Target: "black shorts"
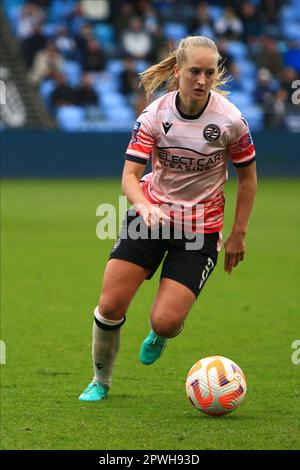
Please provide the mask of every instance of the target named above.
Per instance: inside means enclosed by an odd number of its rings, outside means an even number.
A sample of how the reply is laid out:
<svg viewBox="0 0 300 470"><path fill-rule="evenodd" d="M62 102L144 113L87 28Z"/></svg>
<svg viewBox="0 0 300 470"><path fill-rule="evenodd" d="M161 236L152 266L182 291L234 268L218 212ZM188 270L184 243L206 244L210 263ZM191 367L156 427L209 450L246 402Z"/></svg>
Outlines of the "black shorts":
<svg viewBox="0 0 300 470"><path fill-rule="evenodd" d="M152 232L146 226L141 216L127 212L120 235L114 245L109 257L109 259L120 259L128 261L151 270L147 279L151 279L154 274L163 260L160 278L168 278L177 281L192 290L197 298L206 281L216 265L218 256L217 246L219 238L219 232L197 235L197 240L191 240L191 235L186 236L170 227L170 235L167 240L163 232L162 228ZM129 227L133 220L135 227L141 227L143 235L137 237L136 232L133 237Z"/></svg>

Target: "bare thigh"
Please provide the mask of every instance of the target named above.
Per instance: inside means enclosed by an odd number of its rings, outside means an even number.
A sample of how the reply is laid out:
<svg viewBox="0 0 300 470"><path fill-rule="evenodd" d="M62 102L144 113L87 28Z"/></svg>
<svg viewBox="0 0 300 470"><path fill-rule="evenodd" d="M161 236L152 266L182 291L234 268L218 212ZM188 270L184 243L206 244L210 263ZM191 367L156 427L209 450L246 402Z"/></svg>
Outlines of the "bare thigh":
<svg viewBox="0 0 300 470"><path fill-rule="evenodd" d="M99 308L101 315L110 320L119 320L124 316L133 297L140 286L150 272L150 269L147 269L127 261L116 259L112 259L108 261L105 269L101 296L99 300Z"/></svg>
<svg viewBox="0 0 300 470"><path fill-rule="evenodd" d="M153 330L159 335L166 337L171 337L177 334L181 327L196 299L195 295L190 289L178 282L167 278L161 278L160 286L153 304L150 317Z"/></svg>

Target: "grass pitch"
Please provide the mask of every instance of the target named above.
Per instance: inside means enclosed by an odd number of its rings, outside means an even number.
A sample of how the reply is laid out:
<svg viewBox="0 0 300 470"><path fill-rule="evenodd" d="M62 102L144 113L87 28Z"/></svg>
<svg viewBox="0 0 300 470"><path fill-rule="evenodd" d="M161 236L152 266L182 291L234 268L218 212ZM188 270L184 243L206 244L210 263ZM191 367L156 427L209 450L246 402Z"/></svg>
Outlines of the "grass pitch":
<svg viewBox="0 0 300 470"><path fill-rule="evenodd" d="M183 332L178 338L170 341L161 359L148 368L138 362L139 347L149 328L148 315L158 284L158 273L152 281L146 281L131 304L122 333L121 349L116 363L113 384L109 399L96 405L78 402L78 396L92 377L90 357L92 314L98 299L104 265L113 242L96 239L96 206L104 202L116 204L121 187L118 181L93 181L2 181L1 222L1 339L6 345L6 365L1 365L1 449L143 449L300 449L300 366L291 362L293 340L300 339L299 248L299 217L300 211L299 180L261 181L247 239L246 260L229 276L223 271L223 250L216 269L191 312ZM216 354L231 358L244 370L248 383L247 396L240 408L230 415L219 418L205 416L192 407L185 397L185 378L190 367L200 358ZM224 239L230 230L235 200L235 181L227 184Z"/></svg>

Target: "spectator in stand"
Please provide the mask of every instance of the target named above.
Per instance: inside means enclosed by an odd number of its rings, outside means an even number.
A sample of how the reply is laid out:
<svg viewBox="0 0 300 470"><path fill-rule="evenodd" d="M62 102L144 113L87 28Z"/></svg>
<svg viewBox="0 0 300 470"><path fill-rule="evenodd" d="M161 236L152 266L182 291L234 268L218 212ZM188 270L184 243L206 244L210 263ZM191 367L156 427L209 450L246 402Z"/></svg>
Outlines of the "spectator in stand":
<svg viewBox="0 0 300 470"><path fill-rule="evenodd" d="M196 11L196 15L190 23L189 29L192 35L197 35L206 36L214 40L215 34L214 29L213 22L210 17L208 4L202 1L198 6Z"/></svg>
<svg viewBox="0 0 300 470"><path fill-rule="evenodd" d="M52 93L50 98L53 108L56 109L61 106L71 105L75 104L76 100L75 90L67 83L65 76L61 73L56 73L55 78L57 85Z"/></svg>
<svg viewBox="0 0 300 470"><path fill-rule="evenodd" d="M35 85L39 85L42 80L49 78L55 78L58 72L62 72L63 68L64 62L62 55L58 52L53 42L52 41L48 41L46 48L38 52L35 58L32 66L29 72L28 78L31 83Z"/></svg>
<svg viewBox="0 0 300 470"><path fill-rule="evenodd" d="M84 23L81 27L78 35L75 36L75 39L78 51L82 62L84 59L85 54L87 53L88 45L89 40L94 39L93 30L91 25L87 23Z"/></svg>
<svg viewBox="0 0 300 470"><path fill-rule="evenodd" d="M92 85L92 80L89 74L85 73L82 77L80 86L76 89L76 102L79 106L88 107L93 107L93 106L97 107L99 104L99 99L97 94Z"/></svg>
<svg viewBox="0 0 300 470"><path fill-rule="evenodd" d="M273 101L271 104L267 122L265 123L267 128L285 128L285 119L289 106L288 94L285 89L279 88L276 93Z"/></svg>
<svg viewBox="0 0 300 470"><path fill-rule="evenodd" d="M218 20L216 21L215 26L215 30L218 36L227 38L231 40L237 40L242 36L243 32L243 25L241 21L237 16L233 8L229 5L225 7L223 16Z"/></svg>
<svg viewBox="0 0 300 470"><path fill-rule="evenodd" d="M257 74L257 82L255 94L255 98L257 102L264 107L264 106L268 105L273 102L274 97L276 90L279 87L273 79L271 72L265 68L260 68Z"/></svg>
<svg viewBox="0 0 300 470"><path fill-rule="evenodd" d="M77 38L76 37L80 35L81 30L87 23L83 16L81 5L80 3L79 3L75 5L75 6L71 16L69 20L69 29L74 38L75 39Z"/></svg>
<svg viewBox="0 0 300 470"><path fill-rule="evenodd" d="M286 91L286 93L288 97L289 102L292 102L292 96L295 90L296 89L292 87L293 82L300 79L298 75L296 70L292 67L286 67L281 70L280 76L279 74L280 84L280 88Z"/></svg>
<svg viewBox="0 0 300 470"><path fill-rule="evenodd" d="M271 72L267 69L260 69L258 73L258 81L255 95L257 102L261 105L264 112L264 124L267 129L286 127L285 117L291 112L295 111L291 99L291 94L293 91L291 87L291 80L293 80L295 71L294 69L285 69L282 73L283 82L278 86L278 81L273 79Z"/></svg>
<svg viewBox="0 0 300 470"><path fill-rule="evenodd" d="M55 45L57 49L62 55L66 60L75 60L78 58L78 54L75 40L69 33L67 28L63 25L61 25L58 30L57 35L54 41Z"/></svg>
<svg viewBox="0 0 300 470"><path fill-rule="evenodd" d="M252 41L254 37L260 36L262 30L262 26L259 20L259 17L256 5L255 5L250 1L242 2L239 13L239 17L243 24L243 33L241 39L247 43Z"/></svg>
<svg viewBox="0 0 300 470"><path fill-rule="evenodd" d="M220 61L219 66L221 63L223 67L228 71L230 70L233 63L233 58L231 54L229 53L228 48L228 43L227 39L223 38L221 38L218 42L218 49L220 54L222 58Z"/></svg>
<svg viewBox="0 0 300 470"><path fill-rule="evenodd" d="M112 17L115 30L117 36L121 38L122 33L128 26L132 17L136 15L136 11L134 6L132 2L126 1L121 3L117 2L112 2Z"/></svg>
<svg viewBox="0 0 300 470"><path fill-rule="evenodd" d="M150 34L145 31L143 25L142 21L139 17L135 16L129 20L129 24L127 29L122 33L121 38L121 45L124 54L129 55L136 59L140 59L149 60L152 49L152 39Z"/></svg>
<svg viewBox="0 0 300 470"><path fill-rule="evenodd" d="M33 34L25 39L21 42L21 46L24 58L26 65L30 68L32 65L35 57L37 53L41 50L45 48L47 41L45 37L42 32L42 28L40 24L34 26Z"/></svg>
<svg viewBox="0 0 300 470"><path fill-rule="evenodd" d="M137 4L137 10L138 16L142 18L144 25L145 30L150 34L154 34L156 30L160 23L160 19L159 19L157 10L154 8L149 0L139 0Z"/></svg>
<svg viewBox="0 0 300 470"><path fill-rule="evenodd" d="M107 21L110 15L110 2L107 0L81 0L80 5L82 13L85 19L89 21Z"/></svg>
<svg viewBox="0 0 300 470"><path fill-rule="evenodd" d="M83 59L83 70L86 72L102 72L105 70L106 62L106 57L104 51L99 42L96 39L92 38L87 41L87 49Z"/></svg>
<svg viewBox="0 0 300 470"><path fill-rule="evenodd" d="M152 51L150 59L150 63L158 63L169 55L170 50L176 50L176 45L171 43L172 41L166 39L162 26L158 25L156 29L152 34Z"/></svg>
<svg viewBox="0 0 300 470"><path fill-rule="evenodd" d="M261 26L264 31L264 33L274 38L279 39L281 38L280 21L280 16L281 8L286 1L278 0L261 0L259 5L260 15L260 22Z"/></svg>
<svg viewBox="0 0 300 470"><path fill-rule="evenodd" d="M277 44L273 39L265 35L261 37L260 44L260 51L254 55L254 59L258 68L266 68L271 71L274 76L278 77L283 65L281 53L278 51Z"/></svg>
<svg viewBox="0 0 300 470"><path fill-rule="evenodd" d="M97 122L101 121L104 117L99 105L99 97L93 87L91 75L86 73L87 74L83 74L80 87L77 88L76 93L76 101L77 105L81 106L85 111L85 117L86 121L93 122Z"/></svg>
<svg viewBox="0 0 300 470"><path fill-rule="evenodd" d="M139 76L136 70L136 63L134 59L130 57L126 57L123 62L124 66L123 70L120 75L120 84L121 82L120 90L127 98L130 104L133 106L135 105L137 97L139 90Z"/></svg>
<svg viewBox="0 0 300 470"><path fill-rule="evenodd" d="M44 10L40 7L31 2L24 4L20 11L19 16L17 20L16 32L18 39L24 40L32 36L35 32L37 27L41 25L44 21L46 16Z"/></svg>
<svg viewBox="0 0 300 470"><path fill-rule="evenodd" d="M242 79L240 70L238 66L235 62L233 62L230 67L229 71L230 79L229 85L230 91L243 91L243 81Z"/></svg>

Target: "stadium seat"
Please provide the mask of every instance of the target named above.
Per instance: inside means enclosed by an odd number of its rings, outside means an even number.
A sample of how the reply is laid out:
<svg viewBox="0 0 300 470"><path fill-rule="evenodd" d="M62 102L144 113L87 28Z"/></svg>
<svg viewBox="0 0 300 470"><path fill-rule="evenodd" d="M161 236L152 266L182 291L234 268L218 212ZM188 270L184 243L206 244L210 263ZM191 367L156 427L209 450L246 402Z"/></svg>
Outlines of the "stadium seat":
<svg viewBox="0 0 300 470"><path fill-rule="evenodd" d="M42 28L43 35L47 37L48 39L55 38L58 32L60 25L56 23L52 23L48 22L50 23L45 23Z"/></svg>
<svg viewBox="0 0 300 470"><path fill-rule="evenodd" d="M164 33L167 39L171 39L177 41L179 41L186 36L187 36L188 30L187 32L187 28L184 24L175 22L166 22L164 26Z"/></svg>
<svg viewBox="0 0 300 470"><path fill-rule="evenodd" d="M19 8L24 5L25 1L26 0L2 0L2 1L4 5L5 11L7 11L7 12L13 9Z"/></svg>
<svg viewBox="0 0 300 470"><path fill-rule="evenodd" d="M254 78L255 78L257 70L255 64L249 60L245 59L239 59L238 64L241 75L241 77Z"/></svg>
<svg viewBox="0 0 300 470"><path fill-rule="evenodd" d="M93 81L93 86L97 93L101 95L101 96L113 94L118 91L118 83L116 78L111 74L107 73L101 77L95 77Z"/></svg>
<svg viewBox="0 0 300 470"><path fill-rule="evenodd" d="M94 26L93 31L94 35L99 41L104 48L105 49L110 49L113 45L114 47L114 31L112 25L111 25L107 23L99 23Z"/></svg>
<svg viewBox="0 0 300 470"><path fill-rule="evenodd" d="M106 67L108 78L109 76L110 85L111 89L118 90L120 89L121 83L121 73L124 69L124 65L122 60L118 60L114 59L115 60L109 60Z"/></svg>
<svg viewBox="0 0 300 470"><path fill-rule="evenodd" d="M72 132L73 131L80 131L83 122L85 117L85 111L79 106L72 105L70 106L63 106L59 107L56 114L56 118L60 128L66 131Z"/></svg>
<svg viewBox="0 0 300 470"><path fill-rule="evenodd" d="M297 10L299 17L300 15L299 0L290 0L290 2L291 6L295 9L293 10Z"/></svg>
<svg viewBox="0 0 300 470"><path fill-rule="evenodd" d="M108 72L112 73L113 75L117 76L122 72L124 67L123 65L123 61L118 59L110 59L112 60L108 60L106 68Z"/></svg>
<svg viewBox="0 0 300 470"><path fill-rule="evenodd" d="M63 68L63 72L68 82L71 86L78 86L80 83L82 72L81 66L78 62L69 60L65 60L64 63Z"/></svg>
<svg viewBox="0 0 300 470"><path fill-rule="evenodd" d="M4 0L4 9L8 18L13 29L13 31L16 31L20 11L22 7L25 2L25 0Z"/></svg>
<svg viewBox="0 0 300 470"><path fill-rule="evenodd" d="M245 59L247 56L247 48L245 44L239 41L229 41L228 44L228 52L232 55L234 59L238 61L241 59Z"/></svg>
<svg viewBox="0 0 300 470"><path fill-rule="evenodd" d="M194 36L195 35L205 36L211 38L209 39L215 40L215 34L213 29L210 25L204 24L195 29L197 30L193 31Z"/></svg>
<svg viewBox="0 0 300 470"><path fill-rule="evenodd" d="M47 107L47 109L51 111L52 109L52 104L50 98L52 93L55 89L57 85L56 86L56 81L48 79L50 80L45 80L41 82L39 91L42 98Z"/></svg>
<svg viewBox="0 0 300 470"><path fill-rule="evenodd" d="M108 110L113 109L113 112L118 114L119 112L119 108L121 108L126 102L125 96L120 93L116 92L110 92L106 91L108 92L102 94L101 97L101 104L105 112Z"/></svg>
<svg viewBox="0 0 300 470"><path fill-rule="evenodd" d="M68 18L72 13L77 3L77 0L52 0L50 4L49 13L49 20L52 22L60 22L63 20Z"/></svg>
<svg viewBox="0 0 300 470"><path fill-rule="evenodd" d="M262 129L263 127L264 114L260 106L256 105L251 105L241 110L246 118L249 124L251 131L258 131Z"/></svg>
<svg viewBox="0 0 300 470"><path fill-rule="evenodd" d="M286 39L300 41L300 20L298 21L292 20L294 21L290 21L287 25L287 23L284 24L283 31L286 38Z"/></svg>
<svg viewBox="0 0 300 470"><path fill-rule="evenodd" d="M289 22L294 20L295 16L294 8L293 7L289 5L286 5L282 8L281 13L281 23L284 24L289 23Z"/></svg>
<svg viewBox="0 0 300 470"><path fill-rule="evenodd" d="M287 24L288 26L289 22L291 22L295 21L300 20L300 9L299 0L297 0L297 4L293 4L292 2L288 5L283 6L282 10L281 11L281 23L282 25Z"/></svg>
<svg viewBox="0 0 300 470"><path fill-rule="evenodd" d="M135 119L135 116L134 111L130 107L123 104L119 104L116 106L117 105L107 107L105 111L105 116L110 120L119 123L133 123Z"/></svg>
<svg viewBox="0 0 300 470"><path fill-rule="evenodd" d="M209 15L211 19L215 22L220 19L223 14L223 8L219 6L215 5L209 5Z"/></svg>
<svg viewBox="0 0 300 470"><path fill-rule="evenodd" d="M256 87L256 82L253 78L245 77L244 77L241 83L242 83L242 87L245 92L248 93L253 93Z"/></svg>
<svg viewBox="0 0 300 470"><path fill-rule="evenodd" d="M140 73L147 69L150 65L147 61L142 60L138 60L137 62L136 60L136 72L139 73Z"/></svg>
<svg viewBox="0 0 300 470"><path fill-rule="evenodd" d="M295 68L300 74L300 45L298 50L289 50L285 53L283 57L285 66L289 66Z"/></svg>
<svg viewBox="0 0 300 470"><path fill-rule="evenodd" d="M253 103L253 99L252 94L241 91L233 91L229 96L230 101L236 105L236 106L242 110L246 108Z"/></svg>

